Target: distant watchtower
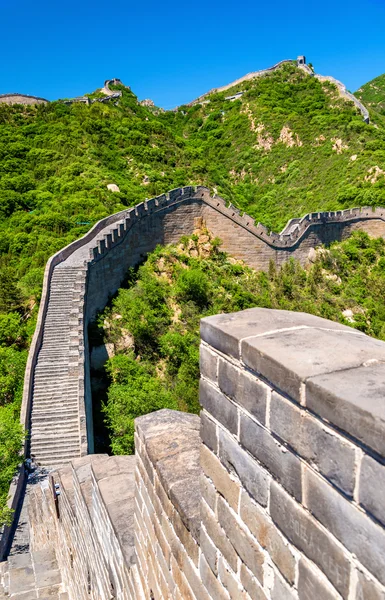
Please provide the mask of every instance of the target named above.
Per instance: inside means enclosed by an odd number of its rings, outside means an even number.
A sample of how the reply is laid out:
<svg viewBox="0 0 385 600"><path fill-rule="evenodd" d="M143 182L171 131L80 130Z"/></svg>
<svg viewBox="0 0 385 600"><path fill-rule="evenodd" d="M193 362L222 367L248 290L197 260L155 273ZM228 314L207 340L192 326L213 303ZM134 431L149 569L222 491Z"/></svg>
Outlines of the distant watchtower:
<svg viewBox="0 0 385 600"><path fill-rule="evenodd" d="M302 55L303 56L298 56L297 59L297 66L302 65L306 65L306 57Z"/></svg>

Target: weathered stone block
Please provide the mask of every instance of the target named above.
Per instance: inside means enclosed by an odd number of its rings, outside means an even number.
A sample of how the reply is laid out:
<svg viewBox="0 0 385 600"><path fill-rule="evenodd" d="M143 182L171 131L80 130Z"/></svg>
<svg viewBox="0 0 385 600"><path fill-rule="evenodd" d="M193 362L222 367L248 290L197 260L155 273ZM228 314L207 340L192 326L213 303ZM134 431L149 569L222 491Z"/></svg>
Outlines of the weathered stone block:
<svg viewBox="0 0 385 600"><path fill-rule="evenodd" d="M385 590L378 582L368 578L363 572L357 570L357 583L354 598L354 600L385 600Z"/></svg>
<svg viewBox="0 0 385 600"><path fill-rule="evenodd" d="M373 515L385 526L385 466L381 464L369 456L365 455L361 463L359 487L359 501L362 506Z"/></svg>
<svg viewBox="0 0 385 600"><path fill-rule="evenodd" d="M200 489L202 497L214 513L216 512L216 504L217 494L214 486L210 480L206 476L202 474L200 480Z"/></svg>
<svg viewBox="0 0 385 600"><path fill-rule="evenodd" d="M210 380L215 383L217 383L218 357L218 355L206 346L202 344L200 346L200 375Z"/></svg>
<svg viewBox="0 0 385 600"><path fill-rule="evenodd" d="M218 454L218 440L217 425L208 415L205 411L201 411L201 424L200 433L201 439L214 453Z"/></svg>
<svg viewBox="0 0 385 600"><path fill-rule="evenodd" d="M243 588L242 584L237 580L236 576L225 562L222 557L219 557L219 575L221 584L224 586L230 596L231 599L244 600L250 600L248 595Z"/></svg>
<svg viewBox="0 0 385 600"><path fill-rule="evenodd" d="M212 571L216 576L218 573L218 553L217 549L207 534L205 529L201 526L200 539L200 547L203 554Z"/></svg>
<svg viewBox="0 0 385 600"><path fill-rule="evenodd" d="M265 424L266 418L266 409L267 397L270 390L267 385L259 381L256 376L240 369L224 359L220 358L218 372L218 384L223 393L245 408L263 424Z"/></svg>
<svg viewBox="0 0 385 600"><path fill-rule="evenodd" d="M220 525L224 530L232 545L241 559L262 584L263 580L263 571L264 555L261 549L258 545L255 540L240 524L235 514L231 510L225 501L219 496L218 503L218 520Z"/></svg>
<svg viewBox="0 0 385 600"><path fill-rule="evenodd" d="M306 469L304 475L306 490L307 506L314 516L349 550L356 555L358 559L381 583L385 585L385 530L376 524L355 506L309 469Z"/></svg>
<svg viewBox="0 0 385 600"><path fill-rule="evenodd" d="M232 436L223 431L219 431L219 454L221 462L231 471L235 472L245 488L253 498L263 506L267 506L268 491L270 479L268 475L257 462L242 449Z"/></svg>
<svg viewBox="0 0 385 600"><path fill-rule="evenodd" d="M228 596L222 584L221 584L213 573L203 555L201 553L200 560L200 574L202 582L208 592L209 598L213 600L228 600Z"/></svg>
<svg viewBox="0 0 385 600"><path fill-rule="evenodd" d="M208 344L224 353L239 358L239 342L244 338L250 337L250 335L260 336L267 333L287 328L308 326L309 327L323 327L331 329L348 329L347 327L309 314L261 308L253 308L236 313L223 314L207 317L201 320L201 336Z"/></svg>
<svg viewBox="0 0 385 600"><path fill-rule="evenodd" d="M248 594L252 600L267 600L267 597L264 592L260 584L257 579L245 565L241 563L240 568L240 578L241 582Z"/></svg>
<svg viewBox="0 0 385 600"><path fill-rule="evenodd" d="M276 441L268 431L244 414L240 414L240 443L267 468L267 469L297 500L301 501L302 495L301 472L301 464L299 458Z"/></svg>
<svg viewBox="0 0 385 600"><path fill-rule="evenodd" d="M273 587L271 591L271 600L296 600L297 595L293 589L286 583L284 579L279 576L278 572L274 572L274 582Z"/></svg>
<svg viewBox="0 0 385 600"><path fill-rule="evenodd" d="M231 433L236 434L238 429L238 414L237 407L233 404L217 389L206 381L201 379L200 382L200 403L212 416L228 429Z"/></svg>
<svg viewBox="0 0 385 600"><path fill-rule="evenodd" d="M210 478L213 482L217 491L224 496L232 508L236 511L238 510L239 497L240 493L240 487L239 483L231 479L230 474L215 455L205 446L202 443L201 450L201 466L206 476Z"/></svg>
<svg viewBox="0 0 385 600"><path fill-rule="evenodd" d="M352 497L355 483L355 447L338 434L322 424L313 417L276 392L272 393L270 408L270 429L292 447L297 453L310 462L315 464L322 474L343 491Z"/></svg>
<svg viewBox="0 0 385 600"><path fill-rule="evenodd" d="M327 600L338 600L340 596L323 575L320 571L316 572L316 567L312 567L309 562L302 558L299 564L298 594L300 600L314 600L318 599Z"/></svg>
<svg viewBox="0 0 385 600"><path fill-rule="evenodd" d="M288 331L283 331L245 340L242 344L242 356L246 365L256 372L261 374L277 388L299 402L301 383L312 377L323 374L361 366L363 362L372 359L385 359L385 347L382 342L355 332L351 328L343 331L336 330L314 329L305 327Z"/></svg>
<svg viewBox="0 0 385 600"><path fill-rule="evenodd" d="M350 571L350 563L347 556L329 533L320 527L318 523L277 484L273 482L271 487L270 512L272 519L288 539L294 545L310 559L317 564L341 594L343 598L347 598L349 589Z"/></svg>
<svg viewBox="0 0 385 600"><path fill-rule="evenodd" d="M306 386L306 405L318 415L329 421L381 455L385 458L385 404L383 400L385 393L385 363L380 363L342 371L323 375L309 379ZM369 358L377 358L377 346L372 350L373 343L384 344L367 337L361 338L367 345L366 351L362 350L362 363ZM344 352L350 357L350 346Z"/></svg>
<svg viewBox="0 0 385 600"><path fill-rule="evenodd" d="M237 555L233 547L219 523L217 518L204 501L201 506L202 521L208 534L214 545L224 557L233 570L236 571L237 567L238 559Z"/></svg>
<svg viewBox="0 0 385 600"><path fill-rule="evenodd" d="M245 525L248 527L259 543L267 552L276 565L279 570L292 586L295 580L295 575L296 559L287 542L280 533L273 522L268 517L264 510L250 498L247 492L242 491L240 503L240 516Z"/></svg>

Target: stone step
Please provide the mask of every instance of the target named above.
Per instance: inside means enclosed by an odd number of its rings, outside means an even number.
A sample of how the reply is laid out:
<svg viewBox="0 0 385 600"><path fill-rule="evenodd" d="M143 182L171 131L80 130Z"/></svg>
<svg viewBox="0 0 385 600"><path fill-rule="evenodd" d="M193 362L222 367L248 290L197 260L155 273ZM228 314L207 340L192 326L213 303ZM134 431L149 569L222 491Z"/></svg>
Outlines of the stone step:
<svg viewBox="0 0 385 600"><path fill-rule="evenodd" d="M72 436L67 435L66 437L58 438L57 437L51 438L42 438L39 440L34 439L34 443L33 446L36 447L43 448L47 447L51 447L53 442L59 446L66 444L72 446L80 443L79 435L70 435Z"/></svg>
<svg viewBox="0 0 385 600"><path fill-rule="evenodd" d="M78 383L77 381L73 383L66 383L53 385L52 387L47 385L41 384L40 383L38 387L34 387L34 396L37 398L41 398L57 396L77 394L78 388Z"/></svg>
<svg viewBox="0 0 385 600"><path fill-rule="evenodd" d="M32 431L32 438L38 436L50 434L55 437L59 434L73 433L79 431L79 423L77 418L72 421L66 421L62 423L55 423L50 425L48 430L47 426L41 423L35 423L35 426Z"/></svg>
<svg viewBox="0 0 385 600"><path fill-rule="evenodd" d="M55 465L61 464L64 462L69 462L74 459L80 457L80 447L70 451L62 451L54 452L40 453L35 455L35 461L44 466Z"/></svg>
<svg viewBox="0 0 385 600"><path fill-rule="evenodd" d="M78 396L75 394L69 397L64 394L57 394L56 396L52 395L43 397L39 396L35 396L33 405L34 407L38 405L45 406L48 404L59 406L67 406L71 404L77 405L78 401Z"/></svg>
<svg viewBox="0 0 385 600"><path fill-rule="evenodd" d="M60 423L77 422L78 412L76 411L69 411L63 414L58 411L53 410L55 411L36 414L33 410L32 414L31 419L32 426L45 424L47 428L51 426L51 424L56 424L56 423L60 417Z"/></svg>

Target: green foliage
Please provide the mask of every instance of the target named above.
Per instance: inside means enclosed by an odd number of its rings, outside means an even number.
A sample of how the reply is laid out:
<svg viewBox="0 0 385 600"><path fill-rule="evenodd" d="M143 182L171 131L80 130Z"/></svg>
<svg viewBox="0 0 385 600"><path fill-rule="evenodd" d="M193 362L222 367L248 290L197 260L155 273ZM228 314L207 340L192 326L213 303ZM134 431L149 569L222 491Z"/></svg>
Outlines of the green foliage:
<svg viewBox="0 0 385 600"><path fill-rule="evenodd" d="M23 438L23 433L21 425L18 418L18 407L13 404L5 406L0 406L0 527L5 523L9 523L12 515L11 511L6 506L9 486L9 482L15 473L17 467L21 460L19 453Z"/></svg>
<svg viewBox="0 0 385 600"><path fill-rule="evenodd" d="M383 74L362 86L355 94L365 105L370 110L380 115L385 116L385 74Z"/></svg>
<svg viewBox="0 0 385 600"><path fill-rule="evenodd" d="M121 354L114 357L109 361L108 370L113 383L109 393L109 400L105 410L111 428L113 432L112 445L112 451L116 454L132 454L134 450L134 419L143 414L163 408L176 409L176 403L172 396L151 373L150 365L145 366L135 360L134 355L130 353L125 355Z"/></svg>
<svg viewBox="0 0 385 600"><path fill-rule="evenodd" d="M198 236L182 239L182 245L157 248L135 275L131 272L127 289L120 290L111 307L107 308L99 319L99 327L104 327L105 342L113 344L116 354L107 363L110 384L104 409L106 421L111 433L111 446L114 453L133 452L133 420L136 416L166 407L198 413L199 347L199 319L205 316L222 312L232 312L256 306L307 312L349 325L385 341L385 240L373 239L363 232L357 232L345 242L333 244L330 249L320 249L314 264L304 268L295 260L291 260L278 269L273 261L267 272L257 272L219 251L217 240L210 240L211 249L208 255L199 250ZM133 319L132 310L139 297L140 314L146 315L151 312L151 327L147 327L145 338L137 324L138 314ZM190 257L189 249L198 250L200 257ZM132 343L125 347L123 342L128 333ZM156 301L163 307L155 311Z"/></svg>

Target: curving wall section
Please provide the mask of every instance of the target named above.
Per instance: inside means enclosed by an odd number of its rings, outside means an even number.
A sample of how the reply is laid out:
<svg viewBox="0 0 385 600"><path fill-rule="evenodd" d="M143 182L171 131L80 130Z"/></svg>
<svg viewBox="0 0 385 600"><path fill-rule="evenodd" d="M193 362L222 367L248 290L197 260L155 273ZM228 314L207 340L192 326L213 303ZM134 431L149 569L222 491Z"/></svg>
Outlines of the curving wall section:
<svg viewBox="0 0 385 600"><path fill-rule="evenodd" d="M86 440L86 422L92 423L91 401L88 378L87 324L118 289L129 268L138 264L159 244L177 243L182 235L191 234L197 223L196 219L202 219L213 234L221 238L224 250L256 269L266 269L271 259L280 265L292 256L305 264L311 248L346 238L356 229L362 229L374 236L385 236L385 208L356 208L343 211L306 214L302 219L291 219L280 234L269 232L265 227L216 196L212 197L208 189L203 187L186 187L177 189L101 220L85 236L66 247L48 261L45 274L43 292L38 321L30 351L26 371L21 420L26 429L30 430L32 417L32 446L33 450L34 419L40 396L35 384L39 374L37 368L49 329L47 320L50 308L61 280L71 274L73 278L60 298L60 314L67 305L69 317L65 316L68 323L54 322L56 341L64 347L69 366L68 376L72 377L77 386L77 408L80 425L76 456L92 451L92 435ZM44 458L33 452L36 460L45 465ZM54 456L57 465L61 463L60 456ZM47 375L55 378L53 369ZM48 421L45 429L52 427ZM64 462L73 457L63 457Z"/></svg>
<svg viewBox="0 0 385 600"><path fill-rule="evenodd" d="M202 219L213 234L221 238L224 250L256 269L266 269L271 259L280 265L292 256L305 264L311 248L346 238L354 229L362 229L374 236L385 236L385 208L367 208L309 214L300 219L291 219L280 234L273 233L219 197L210 195L210 191L203 187L186 187L177 189L101 220L85 236L69 245L49 259L45 272L42 297L36 329L30 349L25 376L21 423L31 433L24 449L25 457L32 456L38 464L49 467L61 465L93 451L92 413L87 332L87 324L119 288L129 268L138 264L159 244L177 243L182 235L191 234ZM25 473L23 466L19 477L11 489L10 505L15 509L23 492Z"/></svg>

